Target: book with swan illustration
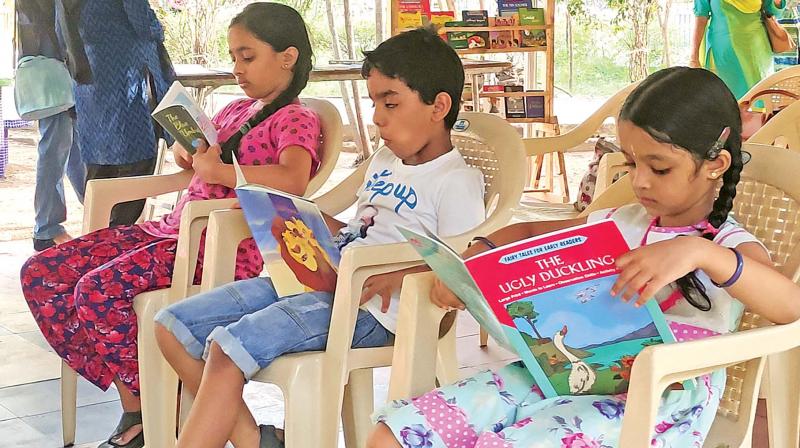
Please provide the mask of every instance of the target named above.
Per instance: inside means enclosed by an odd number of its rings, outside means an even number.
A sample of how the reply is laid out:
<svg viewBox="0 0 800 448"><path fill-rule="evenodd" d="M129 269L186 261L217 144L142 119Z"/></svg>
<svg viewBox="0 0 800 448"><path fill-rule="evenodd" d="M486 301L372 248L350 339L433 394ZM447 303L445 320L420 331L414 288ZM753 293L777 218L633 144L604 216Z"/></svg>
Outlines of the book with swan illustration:
<svg viewBox="0 0 800 448"><path fill-rule="evenodd" d="M615 259L630 250L613 220L605 220L531 238L491 250L465 260L431 232L423 235L405 228L399 229L437 275L465 304L467 309L500 345L518 354L547 398L566 395L623 393L627 390L634 358L645 346L675 341L655 299L640 308L610 295L610 290L618 276Z"/></svg>

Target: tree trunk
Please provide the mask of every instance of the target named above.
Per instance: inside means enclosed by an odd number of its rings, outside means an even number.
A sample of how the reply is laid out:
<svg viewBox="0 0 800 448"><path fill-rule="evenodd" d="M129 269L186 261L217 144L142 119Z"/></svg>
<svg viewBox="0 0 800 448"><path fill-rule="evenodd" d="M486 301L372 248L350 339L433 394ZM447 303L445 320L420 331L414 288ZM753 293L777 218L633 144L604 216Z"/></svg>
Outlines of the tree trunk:
<svg viewBox="0 0 800 448"><path fill-rule="evenodd" d="M630 47L629 70L629 76L632 83L643 79L648 75L648 25L650 21L652 10L652 5L651 0L643 0L631 3L630 18L633 33L632 40Z"/></svg>
<svg viewBox="0 0 800 448"><path fill-rule="evenodd" d="M376 31L376 46L381 43L384 39L384 4L383 0L375 0L375 9Z"/></svg>
<svg viewBox="0 0 800 448"><path fill-rule="evenodd" d="M333 54L335 59L342 59L342 55L340 51L338 34L336 28L334 16L333 5L331 0L326 0L326 6L327 18L331 35L331 43ZM349 123L353 126L354 132L357 130L356 123L356 118L350 98L351 97L345 81L340 81L339 84L342 97ZM358 136L354 136L354 141L359 152L359 153L363 153L360 140Z"/></svg>
<svg viewBox="0 0 800 448"><path fill-rule="evenodd" d="M573 22L572 17L568 10L566 12L566 29L568 45L568 62L569 67L568 71L569 75L569 87L570 95L573 91L574 73L574 43L572 25L573 27Z"/></svg>
<svg viewBox="0 0 800 448"><path fill-rule="evenodd" d="M371 146L368 137L368 130L362 120L362 116L359 89L356 81L351 81L351 86L353 93L355 112L356 118L354 122L357 133L357 138L361 143L360 147L361 153L356 163L366 160L371 154ZM353 28L349 0L343 0L346 37L349 59L355 59L354 33Z"/></svg>
<svg viewBox="0 0 800 448"><path fill-rule="evenodd" d="M543 339L543 338L539 332L535 325L535 321L530 319L526 319L534 332L536 335L538 339Z"/></svg>
<svg viewBox="0 0 800 448"><path fill-rule="evenodd" d="M662 14L659 14L659 19L663 43L662 64L665 67L671 67L670 53L669 26L669 22L672 0L664 0L662 11Z"/></svg>

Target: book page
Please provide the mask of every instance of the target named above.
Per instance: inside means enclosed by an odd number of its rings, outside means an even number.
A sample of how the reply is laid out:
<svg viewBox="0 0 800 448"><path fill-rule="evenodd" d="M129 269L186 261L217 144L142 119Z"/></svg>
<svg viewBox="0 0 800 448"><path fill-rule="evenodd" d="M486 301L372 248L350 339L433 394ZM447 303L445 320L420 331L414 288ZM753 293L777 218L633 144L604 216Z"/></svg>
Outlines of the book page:
<svg viewBox="0 0 800 448"><path fill-rule="evenodd" d="M218 144L218 134L212 121L199 106L190 94L179 82L175 81L151 115L184 149L193 154L192 141L197 138L202 138L210 145Z"/></svg>
<svg viewBox="0 0 800 448"><path fill-rule="evenodd" d="M481 326L502 346L510 351L515 351L494 314L467 270L461 257L453 250L432 233L425 229L428 234L424 235L402 226L397 226L398 231L403 235L420 255L426 263L455 295L464 302L467 309Z"/></svg>

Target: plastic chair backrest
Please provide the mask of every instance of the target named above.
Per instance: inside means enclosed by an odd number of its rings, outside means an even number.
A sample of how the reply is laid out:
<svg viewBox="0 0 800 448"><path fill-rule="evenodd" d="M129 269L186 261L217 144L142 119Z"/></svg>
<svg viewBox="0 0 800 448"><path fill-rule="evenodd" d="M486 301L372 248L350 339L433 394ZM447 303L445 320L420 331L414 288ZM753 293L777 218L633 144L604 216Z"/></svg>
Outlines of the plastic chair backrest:
<svg viewBox="0 0 800 448"><path fill-rule="evenodd" d="M777 108L785 107L793 103L795 100L787 96L778 94L774 95L753 97L764 90L773 89L785 90L796 94L800 94L800 66L796 66L781 70L765 78L752 87L739 101L750 101L754 99L763 101L767 111L771 111Z"/></svg>
<svg viewBox="0 0 800 448"><path fill-rule="evenodd" d="M487 208L487 217L497 214L506 215L510 220L512 207L516 207L522 194L525 172L524 162L525 158L522 140L515 128L499 117L484 113L462 112L451 134L451 141L469 166L479 169L483 173L485 186L484 202Z"/></svg>
<svg viewBox="0 0 800 448"><path fill-rule="evenodd" d="M783 109L768 121L746 141L749 143L756 143L784 147L794 150L800 150L800 101L796 101Z"/></svg>
<svg viewBox="0 0 800 448"><path fill-rule="evenodd" d="M800 263L798 253L792 254L800 238L800 178L796 173L800 163L800 153L787 149L758 144L746 143L743 148L752 155L751 161L743 169L732 211L734 218L766 246L776 267L787 276L794 277ZM738 364L727 369L728 378L719 409L718 414L734 420L739 418L742 394L742 386L748 375L756 374L747 370L745 364ZM745 311L740 324L740 331L770 324L757 314Z"/></svg>
<svg viewBox="0 0 800 448"><path fill-rule="evenodd" d="M321 158L319 167L316 173L310 180L304 196L309 197L320 189L329 178L337 163L342 145L343 126L340 114L334 105L327 100L315 98L302 98L301 103L315 111L320 118L322 139L320 149Z"/></svg>

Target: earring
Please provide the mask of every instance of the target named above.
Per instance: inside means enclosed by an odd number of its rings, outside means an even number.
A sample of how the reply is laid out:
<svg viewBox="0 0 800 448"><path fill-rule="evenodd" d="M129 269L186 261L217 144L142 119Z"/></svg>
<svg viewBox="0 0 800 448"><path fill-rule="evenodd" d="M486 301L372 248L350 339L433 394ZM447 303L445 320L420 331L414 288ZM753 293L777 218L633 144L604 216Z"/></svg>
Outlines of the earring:
<svg viewBox="0 0 800 448"><path fill-rule="evenodd" d="M289 67L289 65L287 64L283 64L282 67L284 69L288 69Z"/></svg>
<svg viewBox="0 0 800 448"><path fill-rule="evenodd" d="M712 172L711 174L711 178L714 179L716 179L718 177L718 173L716 172Z"/></svg>

